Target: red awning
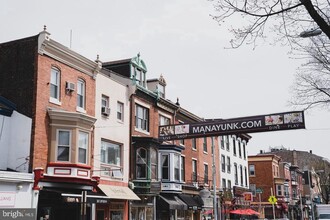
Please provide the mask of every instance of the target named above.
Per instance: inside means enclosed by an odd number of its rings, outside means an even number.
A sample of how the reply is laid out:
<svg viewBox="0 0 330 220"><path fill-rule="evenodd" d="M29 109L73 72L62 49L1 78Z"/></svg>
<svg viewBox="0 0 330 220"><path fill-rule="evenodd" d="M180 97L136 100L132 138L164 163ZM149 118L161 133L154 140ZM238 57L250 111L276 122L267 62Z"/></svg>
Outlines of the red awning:
<svg viewBox="0 0 330 220"><path fill-rule="evenodd" d="M244 215L259 215L260 213L252 209L238 209L234 210L232 210L229 212L233 214Z"/></svg>

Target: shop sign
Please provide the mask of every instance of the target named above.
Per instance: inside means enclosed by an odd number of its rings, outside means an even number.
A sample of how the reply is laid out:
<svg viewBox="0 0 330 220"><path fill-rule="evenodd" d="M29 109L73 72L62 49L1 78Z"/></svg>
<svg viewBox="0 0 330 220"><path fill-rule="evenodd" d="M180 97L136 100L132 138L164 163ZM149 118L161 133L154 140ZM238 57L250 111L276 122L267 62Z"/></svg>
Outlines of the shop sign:
<svg viewBox="0 0 330 220"><path fill-rule="evenodd" d="M65 196L67 197L63 197L64 202L71 203L79 203L81 199L80 197L73 197Z"/></svg>
<svg viewBox="0 0 330 220"><path fill-rule="evenodd" d="M15 205L15 201L16 193L12 192L0 192L0 207L14 207Z"/></svg>
<svg viewBox="0 0 330 220"><path fill-rule="evenodd" d="M13 209L0 209L0 220L8 220L12 219L19 220L36 220L36 209L30 208L25 208L27 209L21 208L17 208Z"/></svg>
<svg viewBox="0 0 330 220"><path fill-rule="evenodd" d="M244 199L245 201L249 201L252 202L253 201L253 197L252 192L245 192L244 194L243 192Z"/></svg>
<svg viewBox="0 0 330 220"><path fill-rule="evenodd" d="M186 124L176 124L161 126L159 126L159 140L164 141L193 138L213 136L229 135L234 134L247 133L264 132L284 130L299 129L305 128L304 117L304 111L295 111L291 112L278 113L263 115L246 117L227 119L214 119L206 120L202 122Z"/></svg>

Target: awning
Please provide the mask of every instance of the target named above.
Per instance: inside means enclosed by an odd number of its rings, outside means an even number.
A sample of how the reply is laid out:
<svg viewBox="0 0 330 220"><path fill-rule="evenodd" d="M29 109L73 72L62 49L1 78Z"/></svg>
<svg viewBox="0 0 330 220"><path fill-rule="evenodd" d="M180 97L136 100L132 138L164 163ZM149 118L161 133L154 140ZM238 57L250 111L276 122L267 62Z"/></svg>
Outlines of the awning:
<svg viewBox="0 0 330 220"><path fill-rule="evenodd" d="M187 205L175 195L159 195L157 202L159 203L159 207L158 205L156 206L161 208L159 209L172 209L170 210L176 209L187 210Z"/></svg>
<svg viewBox="0 0 330 220"><path fill-rule="evenodd" d="M188 209L197 210L201 210L204 204L203 203L202 199L198 196L193 197L193 196L185 194L179 194L178 197L187 204L188 208Z"/></svg>
<svg viewBox="0 0 330 220"><path fill-rule="evenodd" d="M111 199L131 200L140 200L140 199L132 190L127 187L121 186L117 186L100 184L97 186Z"/></svg>

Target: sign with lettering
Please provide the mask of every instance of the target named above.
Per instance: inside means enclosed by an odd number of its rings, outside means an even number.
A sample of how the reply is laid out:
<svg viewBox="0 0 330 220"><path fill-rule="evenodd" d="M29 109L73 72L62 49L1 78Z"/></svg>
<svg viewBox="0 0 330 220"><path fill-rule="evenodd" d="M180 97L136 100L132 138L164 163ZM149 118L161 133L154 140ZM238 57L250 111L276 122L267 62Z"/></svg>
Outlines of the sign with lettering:
<svg viewBox="0 0 330 220"><path fill-rule="evenodd" d="M13 208L15 209L9 208L11 209L0 209L0 220L8 220L12 219L19 220L36 220L36 209L30 208Z"/></svg>
<svg viewBox="0 0 330 220"><path fill-rule="evenodd" d="M15 192L0 192L0 207L13 207L15 206L15 202L16 194Z"/></svg>
<svg viewBox="0 0 330 220"><path fill-rule="evenodd" d="M245 117L229 119L209 119L202 122L187 124L182 124L159 126L159 140L164 141L179 139L195 138L200 137L215 136L236 134L245 133L267 132L272 131L286 130L297 129L301 129L305 128L304 117L303 111L296 111L292 112L278 113L273 114Z"/></svg>

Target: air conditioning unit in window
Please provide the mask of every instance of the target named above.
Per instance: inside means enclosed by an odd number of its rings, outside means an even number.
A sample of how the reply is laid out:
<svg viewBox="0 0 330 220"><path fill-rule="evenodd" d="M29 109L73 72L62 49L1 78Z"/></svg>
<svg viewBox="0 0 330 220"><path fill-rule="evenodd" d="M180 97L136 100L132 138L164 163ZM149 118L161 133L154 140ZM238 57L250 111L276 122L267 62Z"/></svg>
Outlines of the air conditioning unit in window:
<svg viewBox="0 0 330 220"><path fill-rule="evenodd" d="M66 90L71 92L72 91L76 90L75 89L75 84L71 82L66 82Z"/></svg>
<svg viewBox="0 0 330 220"><path fill-rule="evenodd" d="M101 111L102 114L107 116L110 115L110 108L108 107L103 107L102 106Z"/></svg>

